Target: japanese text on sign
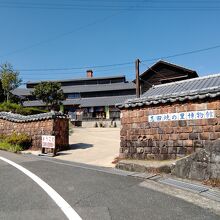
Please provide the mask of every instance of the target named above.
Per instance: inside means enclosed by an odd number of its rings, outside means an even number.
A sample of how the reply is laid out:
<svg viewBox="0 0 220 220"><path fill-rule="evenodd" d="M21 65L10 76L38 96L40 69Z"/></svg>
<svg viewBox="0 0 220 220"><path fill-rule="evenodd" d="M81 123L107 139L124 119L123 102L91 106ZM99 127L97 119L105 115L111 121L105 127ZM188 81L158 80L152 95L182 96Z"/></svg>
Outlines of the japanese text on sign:
<svg viewBox="0 0 220 220"><path fill-rule="evenodd" d="M208 119L215 118L215 111L213 110L205 110L203 111L193 111L189 112L171 113L163 114L153 115L149 115L148 117L148 121L151 122L162 122L167 121L184 120L189 120L204 119Z"/></svg>
<svg viewBox="0 0 220 220"><path fill-rule="evenodd" d="M55 148L55 136L43 135L42 136L42 148Z"/></svg>

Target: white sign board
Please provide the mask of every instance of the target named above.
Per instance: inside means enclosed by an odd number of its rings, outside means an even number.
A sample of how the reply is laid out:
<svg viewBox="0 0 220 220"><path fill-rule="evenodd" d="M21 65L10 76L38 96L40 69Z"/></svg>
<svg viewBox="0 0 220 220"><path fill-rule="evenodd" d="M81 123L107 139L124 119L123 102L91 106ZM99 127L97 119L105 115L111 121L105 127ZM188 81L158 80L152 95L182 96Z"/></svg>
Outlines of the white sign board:
<svg viewBox="0 0 220 220"><path fill-rule="evenodd" d="M55 136L46 135L42 135L42 148L50 148L54 149L55 147Z"/></svg>
<svg viewBox="0 0 220 220"><path fill-rule="evenodd" d="M193 111L189 112L171 113L163 114L153 115L149 115L148 117L148 121L151 122L163 122L168 121L185 120L191 120L204 119L208 119L215 118L215 111L213 110L205 110L203 111Z"/></svg>

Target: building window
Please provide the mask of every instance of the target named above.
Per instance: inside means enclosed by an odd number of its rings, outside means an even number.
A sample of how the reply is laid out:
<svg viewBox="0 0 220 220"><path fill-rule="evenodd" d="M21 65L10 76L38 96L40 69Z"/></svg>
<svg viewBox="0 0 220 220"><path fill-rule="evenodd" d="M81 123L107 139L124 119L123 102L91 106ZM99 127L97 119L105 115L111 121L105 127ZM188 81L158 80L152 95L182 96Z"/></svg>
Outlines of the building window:
<svg viewBox="0 0 220 220"><path fill-rule="evenodd" d="M70 93L72 94L67 94L67 99L73 99L80 98L80 94L78 93Z"/></svg>

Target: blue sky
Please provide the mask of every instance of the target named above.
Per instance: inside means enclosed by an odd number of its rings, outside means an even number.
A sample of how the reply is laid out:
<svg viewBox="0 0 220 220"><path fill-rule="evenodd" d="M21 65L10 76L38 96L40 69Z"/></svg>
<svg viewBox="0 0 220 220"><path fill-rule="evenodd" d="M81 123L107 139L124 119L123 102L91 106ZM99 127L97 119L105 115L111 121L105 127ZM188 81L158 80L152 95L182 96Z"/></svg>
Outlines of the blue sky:
<svg viewBox="0 0 220 220"><path fill-rule="evenodd" d="M19 71L24 82L31 80L62 79L84 77L87 67L131 62L138 58L142 60L152 59L204 48L220 45L220 1L193 0L193 4L188 1L179 0L179 4L177 0L163 1L155 0L155 2L124 0L113 1L107 0L90 0L65 0L61 1L55 0L28 0L8 0L0 1L0 12L1 16L0 23L1 28L0 43L0 59L1 63L8 61ZM220 52L219 48L198 53L166 59L166 60L195 70L201 75L205 75L220 72L219 56ZM135 77L134 63L128 65L97 68L93 68L95 76L117 75L122 74L127 76L130 81ZM22 71L26 69L54 69L77 68L86 67L76 70L38 71ZM153 62L141 63L141 71L148 68ZM54 9L61 6L65 9Z"/></svg>

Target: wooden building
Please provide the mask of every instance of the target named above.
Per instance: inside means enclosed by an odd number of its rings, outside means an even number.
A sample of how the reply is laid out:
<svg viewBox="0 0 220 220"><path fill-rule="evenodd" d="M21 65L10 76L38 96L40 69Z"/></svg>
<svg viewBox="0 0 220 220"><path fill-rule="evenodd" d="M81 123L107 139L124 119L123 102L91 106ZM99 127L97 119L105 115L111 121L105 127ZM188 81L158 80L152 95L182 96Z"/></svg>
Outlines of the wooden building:
<svg viewBox="0 0 220 220"><path fill-rule="evenodd" d="M164 61L160 60L150 67L140 75L140 79L141 93L145 93L148 89L154 85L164 84L166 83L178 81L193 78L198 77L198 75L196 71L177 65Z"/></svg>
<svg viewBox="0 0 220 220"><path fill-rule="evenodd" d="M136 89L135 88L135 80L132 82L127 81L125 75L102 77L93 77L93 70L88 70L85 78L62 80L53 81L60 83L66 98L63 102L65 112L68 113L73 121L81 122L86 126L94 126L95 122L99 121L106 122L107 126L115 120L120 125L120 110L114 106L119 103L121 103L129 99L135 98ZM159 61L141 74L140 76L142 93L155 85L197 77L198 76L196 72L192 70L163 61ZM23 106L45 107L45 103L32 97L31 93L36 85L40 83L40 81L35 82L29 82L26 84L26 88L18 88L14 90L13 94L25 97L28 101L23 102Z"/></svg>

